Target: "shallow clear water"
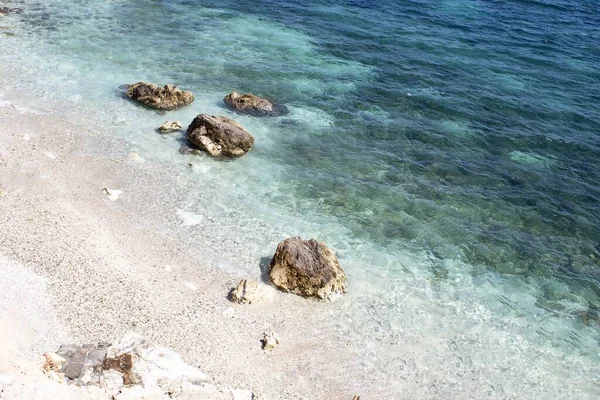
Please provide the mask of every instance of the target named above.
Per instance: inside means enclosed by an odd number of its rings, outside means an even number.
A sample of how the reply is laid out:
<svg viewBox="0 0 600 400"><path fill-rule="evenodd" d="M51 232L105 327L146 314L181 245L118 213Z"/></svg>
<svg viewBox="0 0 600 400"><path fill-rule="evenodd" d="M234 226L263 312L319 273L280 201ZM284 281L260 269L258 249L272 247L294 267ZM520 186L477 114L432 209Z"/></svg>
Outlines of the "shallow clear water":
<svg viewBox="0 0 600 400"><path fill-rule="evenodd" d="M207 198L215 213L243 209L248 215L269 224L284 224L290 234L314 235L336 247L355 285L372 282L362 313L371 313L375 332L382 326L390 333L404 316L396 310L405 292L418 292L435 307L451 303L466 309L482 304L495 315L528 321L517 329L525 336L597 358L600 299L600 3L584 1L389 1L255 2L182 0L160 1L57 1L23 3L23 15L4 17L0 34L3 95L27 98L32 108L59 112L128 139L141 155L152 162L183 165L177 172L189 195L190 208L206 209ZM204 159L191 172L177 151L181 141L153 133L166 118L188 122L199 112L227 114L220 99L231 90L257 93L289 106L288 116L263 119L235 115L256 137L256 147L245 157L230 163ZM149 112L117 96L117 86L142 80L174 83L195 93L197 99L191 107L164 115ZM253 241L263 254L279 237L258 237ZM436 322L422 322L424 329L433 329ZM244 225L230 227L244 233ZM371 303L380 296L378 308Z"/></svg>

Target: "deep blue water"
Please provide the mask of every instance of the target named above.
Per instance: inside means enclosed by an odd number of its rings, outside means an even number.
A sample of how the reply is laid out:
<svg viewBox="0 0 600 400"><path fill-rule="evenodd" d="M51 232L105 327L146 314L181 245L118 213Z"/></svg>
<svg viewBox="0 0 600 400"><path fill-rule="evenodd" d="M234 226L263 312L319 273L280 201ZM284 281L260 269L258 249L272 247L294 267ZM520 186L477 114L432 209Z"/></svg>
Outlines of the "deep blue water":
<svg viewBox="0 0 600 400"><path fill-rule="evenodd" d="M369 241L393 254L406 248L427 252L435 277L445 277L444 262L453 259L472 266L472 275L494 272L524 279L556 280L567 289L543 289L536 304L543 309L562 313L566 302L576 303L572 317L577 319L584 309L593 314L600 310L600 3L595 1L303 1L106 1L102 2L29 3L22 18L28 23L25 33L56 60L55 71L62 71L63 79L54 86L74 94L82 87L99 87L98 102L114 95L112 88L125 82L143 79L160 82L173 82L196 93L197 103L221 108L220 98L231 90L260 94L291 107L291 116L246 122L260 133L256 145L248 157L266 166L259 185L246 188L246 193L296 216L324 215L348 229L344 240ZM275 189L268 189L270 173Z"/></svg>
<svg viewBox="0 0 600 400"><path fill-rule="evenodd" d="M190 7L204 6L228 10L221 18L233 18L241 12L272 20L307 34L320 52L367 67L369 72L335 76L332 84L326 65L308 68L284 47L272 65L267 58L247 65L243 58L233 58L213 83L268 95L284 103L313 106L333 116L333 124L317 137L293 134L298 127L281 125L283 148L272 160L287 167L289 187L296 197L309 200L306 207L317 206L325 213L337 216L354 234L380 243L409 242L430 250L435 258L457 257L482 268L525 276L554 276L569 283L574 294L590 288L600 296L600 3L563 1L366 1L306 2L271 1L249 2L185 2ZM301 93L287 83L289 75L326 82L318 93ZM598 311L600 302L591 295L586 305ZM335 90L353 84L353 90Z"/></svg>

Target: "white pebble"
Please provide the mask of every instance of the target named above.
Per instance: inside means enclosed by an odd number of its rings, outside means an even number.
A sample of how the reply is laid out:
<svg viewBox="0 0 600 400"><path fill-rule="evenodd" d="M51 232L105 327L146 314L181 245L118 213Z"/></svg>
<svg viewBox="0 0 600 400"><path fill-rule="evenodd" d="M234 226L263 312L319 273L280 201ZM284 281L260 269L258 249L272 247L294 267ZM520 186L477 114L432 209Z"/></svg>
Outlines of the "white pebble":
<svg viewBox="0 0 600 400"><path fill-rule="evenodd" d="M118 198L122 193L122 191L120 190L105 188L103 188L103 193L107 196L110 201L116 201Z"/></svg>
<svg viewBox="0 0 600 400"><path fill-rule="evenodd" d="M15 379L11 376L6 374L0 374L0 384L4 386L10 386L13 384L14 380Z"/></svg>

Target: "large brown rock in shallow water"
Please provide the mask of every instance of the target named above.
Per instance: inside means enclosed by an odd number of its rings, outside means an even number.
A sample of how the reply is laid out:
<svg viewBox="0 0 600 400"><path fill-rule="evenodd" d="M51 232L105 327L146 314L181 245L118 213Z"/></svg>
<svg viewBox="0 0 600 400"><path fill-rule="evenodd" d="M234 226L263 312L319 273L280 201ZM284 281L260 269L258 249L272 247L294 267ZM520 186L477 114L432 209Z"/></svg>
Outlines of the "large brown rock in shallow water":
<svg viewBox="0 0 600 400"><path fill-rule="evenodd" d="M224 102L232 109L240 113L241 113L259 116L277 116L286 114L288 112L287 107L281 105L277 105L266 99L250 94L240 94L234 91L224 97Z"/></svg>
<svg viewBox="0 0 600 400"><path fill-rule="evenodd" d="M194 97L191 92L182 90L176 86L168 84L163 87L150 83L139 82L128 86L127 95L132 99L149 107L161 110L173 110L188 105L194 101Z"/></svg>
<svg viewBox="0 0 600 400"><path fill-rule="evenodd" d="M250 150L254 142L254 137L239 124L235 121L227 117L221 116L212 116L204 114L199 114L192 122L189 126L187 132L187 138L192 144L216 157L220 156L235 157L242 156Z"/></svg>
<svg viewBox="0 0 600 400"><path fill-rule="evenodd" d="M329 300L335 295L344 293L347 281L346 276L340 265L334 252L323 243L313 239L306 241L298 237L285 239L279 244L269 269L269 277L272 283L279 289L297 294L304 297L315 297Z"/></svg>

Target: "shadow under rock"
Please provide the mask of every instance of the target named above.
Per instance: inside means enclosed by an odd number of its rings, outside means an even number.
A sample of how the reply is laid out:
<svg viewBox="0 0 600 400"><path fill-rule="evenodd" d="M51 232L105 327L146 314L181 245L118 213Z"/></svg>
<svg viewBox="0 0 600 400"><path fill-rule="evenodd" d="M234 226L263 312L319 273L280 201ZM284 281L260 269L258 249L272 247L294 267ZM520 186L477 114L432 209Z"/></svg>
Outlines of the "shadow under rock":
<svg viewBox="0 0 600 400"><path fill-rule="evenodd" d="M270 284L269 275L269 267L271 263L272 259L272 257L261 257L259 266L260 266L261 275L261 279L264 283L269 284Z"/></svg>

